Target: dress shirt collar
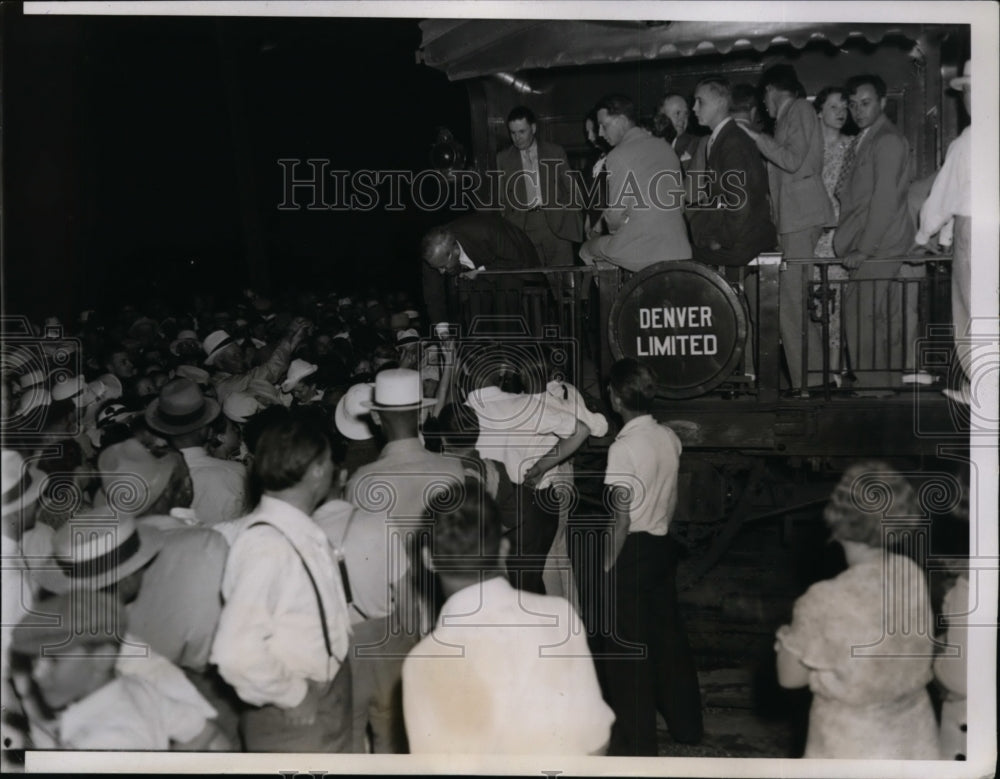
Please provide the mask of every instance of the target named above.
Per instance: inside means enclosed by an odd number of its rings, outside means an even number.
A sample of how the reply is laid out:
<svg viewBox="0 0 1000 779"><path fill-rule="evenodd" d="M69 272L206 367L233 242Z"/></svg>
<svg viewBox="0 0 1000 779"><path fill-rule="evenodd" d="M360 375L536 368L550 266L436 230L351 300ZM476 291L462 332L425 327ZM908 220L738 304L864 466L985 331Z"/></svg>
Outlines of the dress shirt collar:
<svg viewBox="0 0 1000 779"><path fill-rule="evenodd" d="M310 517L294 506L278 498L262 495L259 504L249 519L248 526L255 521L265 521L285 532L292 538L304 536L325 545L327 541L326 536Z"/></svg>
<svg viewBox="0 0 1000 779"><path fill-rule="evenodd" d="M428 453L419 438L409 438L387 442L381 452L378 459L383 459L391 457L420 455Z"/></svg>
<svg viewBox="0 0 1000 779"><path fill-rule="evenodd" d="M446 601L442 607L437 624L440 627L463 622L476 615L485 604L498 601L510 596L514 591L508 580L499 574L488 579L465 587L451 595Z"/></svg>
<svg viewBox="0 0 1000 779"><path fill-rule="evenodd" d="M634 418L624 425L617 435L617 439L623 437L629 433L641 428L658 424L651 414L646 414Z"/></svg>
<svg viewBox="0 0 1000 779"><path fill-rule="evenodd" d="M527 149L519 150L522 162L532 167L536 165L538 157L537 141L533 141L531 145Z"/></svg>
<svg viewBox="0 0 1000 779"><path fill-rule="evenodd" d="M477 267L465 251L460 242L455 241L459 248L459 262L462 267L468 270L484 270L483 266Z"/></svg>
<svg viewBox="0 0 1000 779"><path fill-rule="evenodd" d="M708 142L708 150L713 145L722 129L730 122L733 121L731 117L727 116L715 127L710 136Z"/></svg>

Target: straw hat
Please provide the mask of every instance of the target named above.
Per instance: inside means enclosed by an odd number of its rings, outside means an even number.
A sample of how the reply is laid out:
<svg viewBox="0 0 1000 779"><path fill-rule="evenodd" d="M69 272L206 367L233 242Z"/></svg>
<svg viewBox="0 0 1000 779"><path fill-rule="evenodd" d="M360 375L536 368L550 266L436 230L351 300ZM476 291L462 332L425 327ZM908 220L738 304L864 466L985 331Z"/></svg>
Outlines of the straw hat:
<svg viewBox="0 0 1000 779"><path fill-rule="evenodd" d="M34 504L38 499L40 488L45 476L42 472L33 466L25 467L24 459L21 454L15 451L4 449L2 453L2 516L6 516Z"/></svg>
<svg viewBox="0 0 1000 779"><path fill-rule="evenodd" d="M288 369L286 380L280 385L283 392L288 393L305 378L314 374L318 370L318 366L302 359L296 359L291 362Z"/></svg>
<svg viewBox="0 0 1000 779"><path fill-rule="evenodd" d="M351 386L337 403L334 416L335 424L339 432L347 438L358 441L372 439L373 433L363 418L368 415L368 409L364 404L373 398L374 385L370 383L362 383Z"/></svg>
<svg viewBox="0 0 1000 779"><path fill-rule="evenodd" d="M73 590L100 590L120 581L139 570L154 558L163 547L164 539L162 532L155 528L138 524L131 516L123 515L114 520L102 519L98 522L91 518L73 518L56 532L52 542L52 559L47 568L36 570L34 575L37 582L46 589L56 594L67 593Z"/></svg>
<svg viewBox="0 0 1000 779"><path fill-rule="evenodd" d="M432 405L436 402L434 398L425 398L422 394L422 383L420 373L409 369L388 369L376 374L373 400L362 402L362 406L369 409L383 411L400 411L420 409Z"/></svg>
<svg viewBox="0 0 1000 779"><path fill-rule="evenodd" d="M205 365L212 366L219 353L228 346L233 343L233 340L226 331L221 329L211 332L205 339L203 343L203 348L206 354Z"/></svg>

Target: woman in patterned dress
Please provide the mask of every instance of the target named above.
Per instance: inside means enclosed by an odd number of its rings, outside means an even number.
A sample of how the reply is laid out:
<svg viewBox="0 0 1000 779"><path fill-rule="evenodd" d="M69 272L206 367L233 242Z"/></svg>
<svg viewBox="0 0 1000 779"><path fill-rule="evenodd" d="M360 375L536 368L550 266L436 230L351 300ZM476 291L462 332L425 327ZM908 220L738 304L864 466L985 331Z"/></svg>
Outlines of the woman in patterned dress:
<svg viewBox="0 0 1000 779"><path fill-rule="evenodd" d="M840 204L835 195L835 190L842 171L846 153L853 137L842 132L848 117L846 97L843 87L830 86L823 89L815 96L814 105L820 120L824 141L823 182L834 208L834 225L824 230L814 250L815 256L819 258L835 258L832 243L836 224L839 219ZM831 370L839 371L841 366L840 353L841 334L840 329L840 295L838 290L833 299L830 311L830 350ZM836 290L837 282L847 280L847 270L837 264L832 264L827 267L828 277Z"/></svg>
<svg viewBox="0 0 1000 779"><path fill-rule="evenodd" d="M816 583L795 602L792 623L777 630L777 670L779 683L788 688L809 686L813 693L805 754L806 758L905 759L939 759L937 724L926 684L932 679L933 642L930 600L923 570L908 557L890 552L883 540L907 534L905 519L921 516L915 492L907 480L882 462L863 462L846 470L823 514L833 538L843 546L849 568L837 577Z"/></svg>

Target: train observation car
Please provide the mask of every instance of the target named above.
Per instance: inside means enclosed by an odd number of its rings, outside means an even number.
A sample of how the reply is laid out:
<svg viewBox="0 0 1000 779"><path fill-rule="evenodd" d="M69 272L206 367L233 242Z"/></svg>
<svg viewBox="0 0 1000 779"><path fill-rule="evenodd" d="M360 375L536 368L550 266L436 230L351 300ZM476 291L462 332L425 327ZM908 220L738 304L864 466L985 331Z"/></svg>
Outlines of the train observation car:
<svg viewBox="0 0 1000 779"><path fill-rule="evenodd" d="M596 397L610 362L626 355L648 360L659 378L656 416L678 432L688 457L680 515L725 517L728 538L753 512L754 497L766 487L769 471L795 469L836 472L852 459L871 457L903 460L923 469L950 446L950 470L962 470L969 438L967 409L949 402L939 391L956 382L950 309L950 258L938 255L906 257L906 274L855 283L832 271L837 260L802 259L783 262L779 254L764 254L734 277L695 262L665 262L631 275L612 266L574 268L577 284L527 289L508 304L498 303L488 270L472 282L458 281L466 324L489 303L491 312L521 315L527 333L548 338L553 331L576 345L575 378ZM698 80L712 74L755 85L762 71L775 63L792 63L809 97L860 72L879 74L888 86L885 112L909 140L913 181L927 180L941 164L946 148L969 119L948 84L970 55L970 29L962 24L528 20L423 20L422 62L467 85L472 116L471 167L480 173L496 169L496 153L509 144L505 116L515 105L528 105L538 117L538 135L566 148L571 165L580 171L594 162L584 134L584 118L603 95L616 92L631 96L643 116L651 116L667 91L691 97ZM836 303L853 284L858 295L888 294L903 300L896 325L911 335L899 346L872 349L881 356L863 365L837 344L846 314ZM821 327L822 353L809 360L807 339L803 337L803 386L809 391L792 396L779 339L779 277L793 264L808 264L802 328ZM749 317L745 297L756 297L756 318ZM714 507L694 506L709 494ZM590 287L590 300L578 291Z"/></svg>

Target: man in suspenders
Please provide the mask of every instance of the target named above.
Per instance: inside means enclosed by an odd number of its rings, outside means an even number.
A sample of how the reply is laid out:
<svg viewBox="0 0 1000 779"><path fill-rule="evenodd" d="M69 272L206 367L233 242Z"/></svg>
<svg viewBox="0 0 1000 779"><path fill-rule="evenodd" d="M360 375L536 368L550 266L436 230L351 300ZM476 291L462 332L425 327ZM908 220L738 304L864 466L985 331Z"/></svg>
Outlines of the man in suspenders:
<svg viewBox="0 0 1000 779"><path fill-rule="evenodd" d="M292 413L262 432L252 470L263 495L230 549L222 584L224 605L210 659L249 707L242 722L246 751L347 753L351 746L351 674L349 661L350 621L336 551L310 515L327 494L335 471L326 434L301 417Z"/></svg>

